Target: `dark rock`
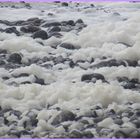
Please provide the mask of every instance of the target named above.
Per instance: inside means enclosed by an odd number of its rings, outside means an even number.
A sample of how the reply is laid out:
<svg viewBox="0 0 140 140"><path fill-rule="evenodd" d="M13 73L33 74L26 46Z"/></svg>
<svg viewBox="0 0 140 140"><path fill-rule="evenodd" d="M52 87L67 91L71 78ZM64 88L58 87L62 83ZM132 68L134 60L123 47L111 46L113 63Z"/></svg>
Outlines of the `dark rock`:
<svg viewBox="0 0 140 140"><path fill-rule="evenodd" d="M33 33L40 30L40 28L36 26L33 26L30 25L22 27L21 26L20 31L21 31L25 33Z"/></svg>
<svg viewBox="0 0 140 140"><path fill-rule="evenodd" d="M103 75L96 73L92 73L94 74L86 74L81 77L81 81L85 81L88 82L94 79L94 81L99 80L103 80L101 81L105 82L105 79Z"/></svg>
<svg viewBox="0 0 140 140"><path fill-rule="evenodd" d="M137 87L137 84L139 84L139 80L137 79L132 79L130 80L126 77L117 77L117 80L122 83L120 84L126 89L132 89Z"/></svg>
<svg viewBox="0 0 140 140"><path fill-rule="evenodd" d="M65 111L61 111L54 119L53 118L52 125L57 125L61 123L62 122L69 121L73 121L75 119L76 115L73 113L67 110L63 110Z"/></svg>
<svg viewBox="0 0 140 140"><path fill-rule="evenodd" d="M134 124L135 124L136 128L140 128L140 119L137 119L137 116L136 119L131 122Z"/></svg>
<svg viewBox="0 0 140 140"><path fill-rule="evenodd" d="M1 60L0 61L0 66L3 65L7 64L4 62L6 61Z"/></svg>
<svg viewBox="0 0 140 140"><path fill-rule="evenodd" d="M25 81L23 82L19 83L21 84L31 84L31 82L29 81Z"/></svg>
<svg viewBox="0 0 140 140"><path fill-rule="evenodd" d="M94 4L90 4L91 7L95 7L95 5Z"/></svg>
<svg viewBox="0 0 140 140"><path fill-rule="evenodd" d="M114 135L115 138L128 138L128 137L123 131L119 130L115 132Z"/></svg>
<svg viewBox="0 0 140 140"><path fill-rule="evenodd" d="M82 19L78 19L75 23L80 23L78 24L84 23Z"/></svg>
<svg viewBox="0 0 140 140"><path fill-rule="evenodd" d="M117 16L121 16L120 15L118 12L114 12L113 15Z"/></svg>
<svg viewBox="0 0 140 140"><path fill-rule="evenodd" d="M9 63L10 62L21 64L21 62L22 58L20 54L16 53L14 53L10 55L8 59Z"/></svg>
<svg viewBox="0 0 140 140"><path fill-rule="evenodd" d="M100 131L100 135L101 137L105 137L109 135L112 131L111 129L106 128L102 128Z"/></svg>
<svg viewBox="0 0 140 140"><path fill-rule="evenodd" d="M53 60L54 64L63 63L64 63L65 59L61 56L57 56L59 57L55 57Z"/></svg>
<svg viewBox="0 0 140 140"><path fill-rule="evenodd" d="M0 20L0 23L3 24L7 25L8 26L12 26L14 25L10 22L6 20Z"/></svg>
<svg viewBox="0 0 140 140"><path fill-rule="evenodd" d="M123 123L122 119L115 119L114 122L115 124L122 125Z"/></svg>
<svg viewBox="0 0 140 140"><path fill-rule="evenodd" d="M27 19L27 21L35 21L40 19L36 17L31 18Z"/></svg>
<svg viewBox="0 0 140 140"><path fill-rule="evenodd" d="M70 68L74 68L75 64L72 60L69 62L69 64Z"/></svg>
<svg viewBox="0 0 140 140"><path fill-rule="evenodd" d="M30 122L32 126L37 126L38 121L37 116L37 114L32 111L28 112L26 115L30 118Z"/></svg>
<svg viewBox="0 0 140 140"><path fill-rule="evenodd" d="M75 26L75 24L73 20L69 20L68 22L67 20L67 25Z"/></svg>
<svg viewBox="0 0 140 140"><path fill-rule="evenodd" d="M30 4L29 3L25 3L25 6L27 9L31 9L32 8Z"/></svg>
<svg viewBox="0 0 140 140"><path fill-rule="evenodd" d="M18 37L20 34L16 29L16 27L9 27L11 28L6 28L4 31L7 33L15 33Z"/></svg>
<svg viewBox="0 0 140 140"><path fill-rule="evenodd" d="M101 122L104 118L102 117L97 117L93 119L95 123L97 123Z"/></svg>
<svg viewBox="0 0 140 140"><path fill-rule="evenodd" d="M7 50L4 49L0 49L0 54L7 54Z"/></svg>
<svg viewBox="0 0 140 140"><path fill-rule="evenodd" d="M72 130L69 135L70 138L82 138L83 136L81 132L77 130Z"/></svg>
<svg viewBox="0 0 140 140"><path fill-rule="evenodd" d="M18 117L19 118L20 117L22 113L19 111L15 110L11 110L10 113L11 116L12 114Z"/></svg>
<svg viewBox="0 0 140 140"><path fill-rule="evenodd" d="M48 13L48 16L53 16L55 14L51 13Z"/></svg>
<svg viewBox="0 0 140 140"><path fill-rule="evenodd" d="M121 85L126 89L131 89L136 88L136 87L135 83L130 82L126 82Z"/></svg>
<svg viewBox="0 0 140 140"><path fill-rule="evenodd" d="M50 32L49 35L49 37L55 36L57 38L61 38L62 36L62 34L58 32Z"/></svg>
<svg viewBox="0 0 140 140"><path fill-rule="evenodd" d="M121 65L126 66L125 62L121 61L118 61L114 59L106 61L104 61L94 65L92 67L100 68L101 67L106 67L119 66Z"/></svg>
<svg viewBox="0 0 140 140"><path fill-rule="evenodd" d="M43 26L42 24L42 27L46 27L57 26L61 26L61 23L59 22L51 22L47 23L46 22Z"/></svg>
<svg viewBox="0 0 140 140"><path fill-rule="evenodd" d="M69 6L67 2L62 2L61 5L64 6Z"/></svg>
<svg viewBox="0 0 140 140"><path fill-rule="evenodd" d="M61 30L62 29L58 26L55 26L51 28L49 32L60 32Z"/></svg>
<svg viewBox="0 0 140 140"><path fill-rule="evenodd" d="M21 133L17 130L10 130L9 135L14 135L18 138L22 137L21 136Z"/></svg>
<svg viewBox="0 0 140 140"><path fill-rule="evenodd" d="M127 60L126 61L129 67L130 66L135 67L139 64L138 63L137 61Z"/></svg>
<svg viewBox="0 0 140 140"><path fill-rule="evenodd" d="M48 35L47 32L44 31L44 30L40 30L36 32L31 36L35 39L36 38L40 38L44 40L47 39L48 39Z"/></svg>
<svg viewBox="0 0 140 140"><path fill-rule="evenodd" d="M62 43L62 45L61 43L59 47L62 47L63 48L72 50L77 49L74 45L67 43Z"/></svg>
<svg viewBox="0 0 140 140"><path fill-rule="evenodd" d="M84 138L94 138L94 135L90 132L92 131L84 131L82 134Z"/></svg>
<svg viewBox="0 0 140 140"><path fill-rule="evenodd" d="M12 75L16 78L21 77L28 77L30 75L27 73L22 73L18 75Z"/></svg>
<svg viewBox="0 0 140 140"><path fill-rule="evenodd" d="M36 81L35 79L35 83L42 85L45 85L44 79L39 78L36 76L35 75Z"/></svg>

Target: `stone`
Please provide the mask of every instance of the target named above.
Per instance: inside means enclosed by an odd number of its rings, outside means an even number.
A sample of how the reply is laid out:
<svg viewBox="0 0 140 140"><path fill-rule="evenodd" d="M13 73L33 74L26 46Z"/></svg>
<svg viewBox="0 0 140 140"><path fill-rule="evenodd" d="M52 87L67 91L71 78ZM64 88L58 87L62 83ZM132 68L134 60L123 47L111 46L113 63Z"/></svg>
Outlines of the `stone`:
<svg viewBox="0 0 140 140"><path fill-rule="evenodd" d="M11 28L6 28L4 31L7 33L14 33L18 36L20 36L19 30L18 32L16 29L16 27L9 27Z"/></svg>
<svg viewBox="0 0 140 140"><path fill-rule="evenodd" d="M40 38L44 40L47 39L48 39L48 35L46 31L42 30L40 30L36 32L31 36L35 39L36 38Z"/></svg>
<svg viewBox="0 0 140 140"><path fill-rule="evenodd" d="M127 136L123 131L119 130L115 132L114 135L115 138L129 138Z"/></svg>
<svg viewBox="0 0 140 140"><path fill-rule="evenodd" d="M78 24L84 23L82 19L78 19L75 23L80 23Z"/></svg>
<svg viewBox="0 0 140 140"><path fill-rule="evenodd" d="M114 59L110 59L112 60L104 61L103 61L99 63L92 66L93 67L99 68L102 67L106 67L119 66L121 65L126 66L125 62L116 60Z"/></svg>
<svg viewBox="0 0 140 140"><path fill-rule="evenodd" d="M74 45L67 43L63 43L58 46L60 47L71 50L77 49Z"/></svg>
<svg viewBox="0 0 140 140"><path fill-rule="evenodd" d="M86 138L94 138L94 136L91 131L85 131L83 132L82 133L83 137Z"/></svg>
<svg viewBox="0 0 140 140"><path fill-rule="evenodd" d="M77 130L72 130L69 135L70 138L82 138L83 136L81 132Z"/></svg>
<svg viewBox="0 0 140 140"><path fill-rule="evenodd" d="M54 119L53 118L52 125L57 125L61 123L62 122L69 121L73 121L75 119L76 115L70 111L66 110L61 111Z"/></svg>
<svg viewBox="0 0 140 140"><path fill-rule="evenodd" d="M89 82L90 81L94 78L96 80L94 81L99 80L105 81L105 79L103 75L96 73L92 73L94 74L85 74L81 77L81 81L85 81Z"/></svg>
<svg viewBox="0 0 140 140"><path fill-rule="evenodd" d="M64 6L69 6L67 2L62 2L61 5Z"/></svg>
<svg viewBox="0 0 140 140"><path fill-rule="evenodd" d="M20 28L20 32L21 31L25 33L33 33L40 30L40 28L36 26L27 25L29 26L24 26Z"/></svg>
<svg viewBox="0 0 140 140"><path fill-rule="evenodd" d="M7 50L4 49L0 49L0 54L7 54Z"/></svg>
<svg viewBox="0 0 140 140"><path fill-rule="evenodd" d="M51 28L49 32L60 32L61 30L62 29L58 26L55 26Z"/></svg>
<svg viewBox="0 0 140 140"><path fill-rule="evenodd" d="M45 85L44 79L39 78L36 76L35 75L36 81L35 79L35 83L42 85Z"/></svg>
<svg viewBox="0 0 140 140"><path fill-rule="evenodd" d="M16 53L14 53L10 55L8 59L9 62L21 64L21 62L22 58L20 54Z"/></svg>
<svg viewBox="0 0 140 140"><path fill-rule="evenodd" d="M59 22L50 22L43 24L42 27L46 27L57 26L61 26L61 23Z"/></svg>

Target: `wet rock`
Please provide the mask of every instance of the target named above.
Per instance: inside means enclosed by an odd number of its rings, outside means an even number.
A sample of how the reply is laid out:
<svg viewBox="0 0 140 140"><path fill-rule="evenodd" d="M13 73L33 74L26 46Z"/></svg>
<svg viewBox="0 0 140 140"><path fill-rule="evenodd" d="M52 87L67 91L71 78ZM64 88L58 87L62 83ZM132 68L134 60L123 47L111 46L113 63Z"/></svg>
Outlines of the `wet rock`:
<svg viewBox="0 0 140 140"><path fill-rule="evenodd" d="M115 119L114 122L115 124L122 125L123 123L122 119Z"/></svg>
<svg viewBox="0 0 140 140"><path fill-rule="evenodd" d="M91 7L95 7L95 5L94 4L90 4Z"/></svg>
<svg viewBox="0 0 140 140"><path fill-rule="evenodd" d="M74 45L67 43L64 43L60 44L59 48L60 47L71 50L77 49Z"/></svg>
<svg viewBox="0 0 140 140"><path fill-rule="evenodd" d="M104 118L105 117L97 117L92 120L96 123L97 123L101 122Z"/></svg>
<svg viewBox="0 0 140 140"><path fill-rule="evenodd" d="M75 119L76 115L70 111L66 110L63 111L62 111L53 119L52 124L53 125L57 125L61 123L62 122L69 121L73 121Z"/></svg>
<svg viewBox="0 0 140 140"><path fill-rule="evenodd" d="M136 61L128 60L124 60L127 62L128 66L136 67L138 64L138 62Z"/></svg>
<svg viewBox="0 0 140 140"><path fill-rule="evenodd" d="M70 68L74 68L75 64L72 60L69 62L69 64Z"/></svg>
<svg viewBox="0 0 140 140"><path fill-rule="evenodd" d="M104 61L94 65L92 67L100 68L101 67L106 67L119 66L121 65L126 66L125 62L113 59L112 60Z"/></svg>
<svg viewBox="0 0 140 140"><path fill-rule="evenodd" d="M29 26L24 26L20 28L20 32L21 31L25 33L33 33L40 30L40 28L36 26L27 25Z"/></svg>
<svg viewBox="0 0 140 140"><path fill-rule="evenodd" d="M60 32L61 30L62 29L58 26L55 26L51 28L49 32Z"/></svg>
<svg viewBox="0 0 140 140"><path fill-rule="evenodd" d="M49 32L49 38L53 36L55 36L57 38L61 38L63 35L61 33L57 32Z"/></svg>
<svg viewBox="0 0 140 140"><path fill-rule="evenodd" d="M35 39L36 38L40 38L44 40L47 39L48 39L48 35L47 32L44 31L44 30L40 30L36 32L31 36Z"/></svg>
<svg viewBox="0 0 140 140"><path fill-rule="evenodd" d="M20 35L19 31L16 30L16 27L9 27L11 28L6 28L4 31L7 33L15 33L18 37Z"/></svg>
<svg viewBox="0 0 140 140"><path fill-rule="evenodd" d="M21 64L21 62L22 58L20 54L16 53L14 53L10 55L8 59L9 62Z"/></svg>
<svg viewBox="0 0 140 140"><path fill-rule="evenodd" d="M84 23L82 19L78 19L75 23L78 24L76 23L82 24L80 23Z"/></svg>
<svg viewBox="0 0 140 140"><path fill-rule="evenodd" d="M4 62L6 61L0 60L0 61L0 66L7 64Z"/></svg>
<svg viewBox="0 0 140 140"><path fill-rule="evenodd" d="M30 4L29 3L25 3L25 6L27 9L31 9L32 8Z"/></svg>
<svg viewBox="0 0 140 140"><path fill-rule="evenodd" d="M114 12L113 15L116 16L120 16L120 13L116 12Z"/></svg>
<svg viewBox="0 0 140 140"><path fill-rule="evenodd" d="M64 6L69 6L67 2L62 2L61 5Z"/></svg>
<svg viewBox="0 0 140 140"><path fill-rule="evenodd" d="M19 118L20 117L22 113L20 111L16 110L11 110L9 114L12 115L12 114L18 117Z"/></svg>
<svg viewBox="0 0 140 140"><path fill-rule="evenodd" d="M92 81L94 82L94 81L98 80L101 80L105 82L105 79L103 75L96 73L92 73L94 74L86 74L81 77L81 81L85 81L88 82ZM93 78L95 80L93 81Z"/></svg>
<svg viewBox="0 0 140 140"><path fill-rule="evenodd" d="M140 119L137 119L137 118L131 122L134 124L135 124L136 128L140 128Z"/></svg>
<svg viewBox="0 0 140 140"><path fill-rule="evenodd" d="M18 130L10 130L10 132L8 132L8 135L12 135L13 137L13 135L17 137L18 138L20 138L21 134Z"/></svg>
<svg viewBox="0 0 140 140"><path fill-rule="evenodd" d="M12 75L16 78L21 77L28 77L30 75L27 73L22 73L18 75Z"/></svg>
<svg viewBox="0 0 140 140"><path fill-rule="evenodd" d="M114 135L115 138L128 138L128 137L123 131L119 130L115 132Z"/></svg>
<svg viewBox="0 0 140 140"><path fill-rule="evenodd" d="M47 22L49 23L44 23L46 24L42 25L42 27L46 27L57 26L61 26L61 23L59 22Z"/></svg>
<svg viewBox="0 0 140 140"><path fill-rule="evenodd" d="M99 131L101 132L99 133L101 137L107 137L111 132L112 134L112 130L107 128L103 128Z"/></svg>
<svg viewBox="0 0 140 140"><path fill-rule="evenodd" d="M81 132L77 130L72 130L69 135L70 138L82 138L83 136Z"/></svg>
<svg viewBox="0 0 140 140"><path fill-rule="evenodd" d="M94 138L94 135L90 132L92 131L86 131L82 132L83 137L86 138Z"/></svg>
<svg viewBox="0 0 140 140"><path fill-rule="evenodd" d="M64 63L65 59L61 56L60 56L53 58L53 60L54 64L63 63Z"/></svg>
<svg viewBox="0 0 140 140"><path fill-rule="evenodd" d="M35 79L35 83L42 85L45 85L44 79L39 78L36 76L35 75L36 81Z"/></svg>
<svg viewBox="0 0 140 140"><path fill-rule="evenodd" d="M0 49L0 54L7 54L7 50L4 49Z"/></svg>
<svg viewBox="0 0 140 140"><path fill-rule="evenodd" d="M37 116L37 114L32 111L28 112L26 115L30 118L30 122L32 126L37 126L38 121Z"/></svg>
<svg viewBox="0 0 140 140"><path fill-rule="evenodd" d="M73 20L69 20L68 22L67 20L67 25L75 26L75 24Z"/></svg>
<svg viewBox="0 0 140 140"><path fill-rule="evenodd" d="M137 87L136 84L138 84L139 80L138 82L138 79L132 79L130 80L126 77L117 77L117 80L122 83L120 84L126 89L132 89Z"/></svg>

